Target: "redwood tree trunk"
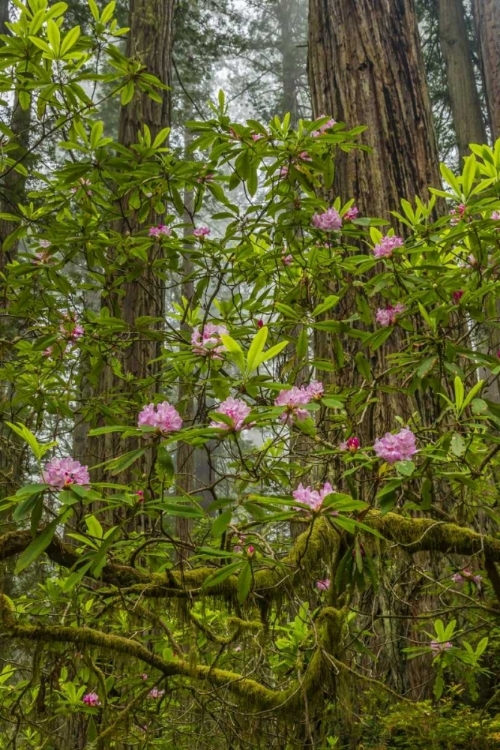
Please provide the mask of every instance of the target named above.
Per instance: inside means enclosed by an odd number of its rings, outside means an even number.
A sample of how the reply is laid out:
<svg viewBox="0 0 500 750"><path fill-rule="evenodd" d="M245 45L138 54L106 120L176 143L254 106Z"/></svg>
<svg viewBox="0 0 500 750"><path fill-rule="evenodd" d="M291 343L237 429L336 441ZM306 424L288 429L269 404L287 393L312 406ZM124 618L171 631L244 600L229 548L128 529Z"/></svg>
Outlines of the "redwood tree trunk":
<svg viewBox="0 0 500 750"><path fill-rule="evenodd" d="M472 5L481 64L482 68L491 129L493 141L500 138L500 0L472 0Z"/></svg>
<svg viewBox="0 0 500 750"><path fill-rule="evenodd" d="M372 152L353 151L337 160L335 189L344 201L353 196L362 213L387 218L388 212L399 207L400 198L412 199L415 195L425 196L428 185L440 185L437 151L413 0L309 0L309 75L314 116L329 115L351 127L363 124L369 127L362 137L363 142L373 148Z"/></svg>
<svg viewBox="0 0 500 750"><path fill-rule="evenodd" d="M110 278L106 286L110 291L102 303L111 309L111 314L126 321L130 344L120 357L123 374L133 376L132 383L142 382L141 397L145 404L157 390L156 377L158 366L152 363L159 355L159 341L156 329L150 337L136 331L135 321L142 316L164 318L164 284L154 271L154 266L163 256L160 242L155 244L148 255L148 262L143 265L140 275L132 280L122 282L119 277ZM127 47L127 55L141 62L148 72L158 77L163 83L170 85L171 77L173 42L173 19L175 0L131 0L129 23L130 29ZM138 131L147 124L153 139L160 130L170 124L170 96L168 91L164 92L161 103L155 102L137 88L133 100L120 111L119 140L126 147L137 141ZM106 366L102 374L99 391L106 406L111 409L115 399L127 397L125 381L117 377L110 367ZM125 446L113 435L104 435L95 442L89 463L99 463L123 451ZM151 466L151 450L144 458L118 477L118 481L129 483L136 477L149 478ZM116 228L123 234L132 234L143 228L128 217ZM159 222L162 218L154 215L149 217L148 225ZM131 450L137 447L135 440L129 440L125 450ZM137 399L136 389L132 386L131 399ZM100 479L108 479L105 472L101 472ZM143 405L136 403L138 409Z"/></svg>
<svg viewBox="0 0 500 750"><path fill-rule="evenodd" d="M440 42L445 62L450 103L460 160L471 152L468 148L469 143L485 143L487 139L475 77L462 0L437 0Z"/></svg>
<svg viewBox="0 0 500 750"><path fill-rule="evenodd" d="M390 211L399 209L401 197L413 202L415 194L427 200L429 185L440 186L439 163L413 0L309 0L309 74L314 116L331 116L350 127L367 125L360 142L371 147L371 152L358 150L336 157L334 193L344 202L353 197L362 214L390 220ZM394 330L386 345L377 351L371 362L373 392L356 369L356 355L360 350L359 340L348 337L335 340L320 330L315 337L315 357L336 363L337 369L330 381L334 389L357 386L366 393L366 401L375 395L372 405L366 408L355 429L363 445L368 446L385 431L398 429L397 416L408 419L415 406L405 397L390 371L387 356L404 348L404 331ZM399 621L385 620L386 609L382 596L372 606L380 611L384 626L380 635L387 643L393 664L379 663L377 677L389 681L398 691L407 692L411 684L411 674L399 649L404 642ZM355 288L342 298L336 312L339 318L347 319L356 309ZM358 488L359 495L372 497L373 479L368 477L364 486ZM435 404L426 401L421 410L432 413ZM342 345L344 361L339 362L338 343ZM341 465L336 467L338 479L343 482ZM387 585L387 595L401 571ZM380 300L372 299L375 308ZM410 615L405 606L403 616Z"/></svg>

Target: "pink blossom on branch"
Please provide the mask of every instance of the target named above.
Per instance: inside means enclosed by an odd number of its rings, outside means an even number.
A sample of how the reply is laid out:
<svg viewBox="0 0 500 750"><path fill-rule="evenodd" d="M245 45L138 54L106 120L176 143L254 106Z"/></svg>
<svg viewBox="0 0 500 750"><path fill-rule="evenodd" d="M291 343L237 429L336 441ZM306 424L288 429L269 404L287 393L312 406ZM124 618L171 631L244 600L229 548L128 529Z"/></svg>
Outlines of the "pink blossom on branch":
<svg viewBox="0 0 500 750"><path fill-rule="evenodd" d="M396 322L396 316L401 313L405 311L405 305L397 303L395 306L389 305L385 308L379 308L376 314L376 321L384 326L394 325Z"/></svg>
<svg viewBox="0 0 500 750"><path fill-rule="evenodd" d="M228 331L225 326L211 323L207 323L201 331L199 327L193 330L191 338L191 344L194 353L203 356L208 356L214 359L221 359L221 354L224 349L221 338L222 335L227 335Z"/></svg>
<svg viewBox="0 0 500 750"><path fill-rule="evenodd" d="M43 481L54 489L63 489L74 484L78 485L87 486L90 481L89 474L87 466L83 466L77 461L69 457L64 458L54 458L47 464L42 472Z"/></svg>
<svg viewBox="0 0 500 750"><path fill-rule="evenodd" d="M312 137L316 137L322 135L328 130L332 128L336 125L336 121L332 118L330 118L324 125L320 126L318 130L313 131L311 134ZM321 118L316 118L319 119Z"/></svg>
<svg viewBox="0 0 500 750"><path fill-rule="evenodd" d="M101 706L101 702L97 693L91 692L84 695L82 699L83 703L92 707L96 707Z"/></svg>
<svg viewBox="0 0 500 750"><path fill-rule="evenodd" d="M491 215L491 219L496 221L500 221L500 211L496 210L494 211L493 211Z"/></svg>
<svg viewBox="0 0 500 750"><path fill-rule="evenodd" d="M353 206L350 208L344 213L343 218L345 220L351 220L357 218L359 214L359 209L355 206Z"/></svg>
<svg viewBox="0 0 500 750"><path fill-rule="evenodd" d="M345 450L354 453L360 448L360 441L358 437L352 436L345 441L340 444L339 447L341 450Z"/></svg>
<svg viewBox="0 0 500 750"><path fill-rule="evenodd" d="M286 266L290 266L293 262L294 258L293 259L293 255L289 254L287 255L283 254L281 258L282 263Z"/></svg>
<svg viewBox="0 0 500 750"><path fill-rule="evenodd" d="M450 579L456 583L463 583L467 581L471 581L478 585L482 582L482 576L479 574L473 574L468 568L464 568L461 572L456 572Z"/></svg>
<svg viewBox="0 0 500 750"><path fill-rule="evenodd" d="M438 642L433 639L430 643L430 647L435 654L440 654L454 647L451 642Z"/></svg>
<svg viewBox="0 0 500 750"><path fill-rule="evenodd" d="M335 492L335 489L327 481L320 490L313 490L310 486L304 487L301 482L298 487L292 494L293 498L299 502L309 506L312 512L320 510L322 504L325 497Z"/></svg>
<svg viewBox="0 0 500 750"><path fill-rule="evenodd" d="M208 236L209 236L211 231L207 226L203 227L197 228L193 230L193 234L196 238L203 239Z"/></svg>
<svg viewBox="0 0 500 750"><path fill-rule="evenodd" d="M326 231L339 230L342 226L342 219L336 209L330 206L324 213L315 213L312 218L312 223L315 228Z"/></svg>
<svg viewBox="0 0 500 750"><path fill-rule="evenodd" d="M210 427L214 427L229 431L239 431L248 425L243 424L252 409L242 400L229 397L217 407L216 411L229 417L232 421L232 425L229 425L224 422L214 420L210 423Z"/></svg>
<svg viewBox="0 0 500 750"><path fill-rule="evenodd" d="M152 427L164 434L176 431L181 429L183 421L175 407L165 401L157 405L151 403L143 408L138 416L138 427L144 426Z"/></svg>
<svg viewBox="0 0 500 750"><path fill-rule="evenodd" d="M321 591L326 591L329 589L330 585L330 579L326 578L328 579L320 580L316 581L315 585L318 590Z"/></svg>
<svg viewBox="0 0 500 750"><path fill-rule="evenodd" d="M159 225L150 227L149 232L149 236L157 238L161 236L170 236L172 232L171 228L166 225Z"/></svg>
<svg viewBox="0 0 500 750"><path fill-rule="evenodd" d="M373 448L377 456L392 465L398 461L411 459L413 455L417 452L415 435L408 428L404 428L395 434L388 433L382 438L376 440Z"/></svg>
<svg viewBox="0 0 500 750"><path fill-rule="evenodd" d="M403 246L403 239L398 236L391 236L387 235L382 237L378 244L376 244L374 248L373 253L376 258L387 257L391 257L393 253L394 249L398 248Z"/></svg>
<svg viewBox="0 0 500 750"><path fill-rule="evenodd" d="M302 385L300 388L295 386L288 390L282 390L275 400L275 406L282 406L286 407L286 411L281 415L281 421L287 424L291 424L294 419L301 421L307 418L309 414L307 410L303 408L313 400L318 399L323 395L324 389L323 384L317 381L313 381L308 385Z"/></svg>

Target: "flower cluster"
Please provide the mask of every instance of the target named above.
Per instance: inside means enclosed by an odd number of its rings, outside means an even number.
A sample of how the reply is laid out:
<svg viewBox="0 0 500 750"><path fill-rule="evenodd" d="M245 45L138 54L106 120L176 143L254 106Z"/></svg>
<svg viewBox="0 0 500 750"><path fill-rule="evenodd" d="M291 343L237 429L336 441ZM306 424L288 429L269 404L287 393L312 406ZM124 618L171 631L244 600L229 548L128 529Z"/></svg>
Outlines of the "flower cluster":
<svg viewBox="0 0 500 750"><path fill-rule="evenodd" d="M92 707L96 707L101 706L101 702L97 693L91 692L84 695L82 699L83 703Z"/></svg>
<svg viewBox="0 0 500 750"><path fill-rule="evenodd" d="M325 591L329 589L330 585L330 579L326 578L328 579L320 580L316 581L315 586L316 584L316 588L320 591Z"/></svg>
<svg viewBox="0 0 500 750"><path fill-rule="evenodd" d="M353 206L350 208L344 213L343 218L345 220L351 220L357 218L359 214L359 209L355 206Z"/></svg>
<svg viewBox="0 0 500 750"><path fill-rule="evenodd" d="M244 422L252 409L242 400L229 397L217 407L217 412L227 416L232 420L232 426L222 421L212 421L209 426L225 430L240 431L246 426Z"/></svg>
<svg viewBox="0 0 500 750"><path fill-rule="evenodd" d="M156 699L160 698L165 694L165 690L161 690L155 687L149 691L148 696L149 699Z"/></svg>
<svg viewBox="0 0 500 750"><path fill-rule="evenodd" d="M403 246L403 240L401 237L393 235L394 236L385 235L374 248L373 253L376 258L387 257L391 257L395 249Z"/></svg>
<svg viewBox="0 0 500 750"><path fill-rule="evenodd" d="M55 489L63 489L73 484L87 486L90 481L89 474L87 466L83 466L78 462L69 457L64 458L54 458L47 464L42 472L43 481Z"/></svg>
<svg viewBox="0 0 500 750"><path fill-rule="evenodd" d="M455 304L459 303L465 291L461 290L457 290L452 293L452 298Z"/></svg>
<svg viewBox="0 0 500 750"><path fill-rule="evenodd" d="M197 228L193 230L193 236L194 236L199 239L202 239L210 235L211 230L207 227L203 227Z"/></svg>
<svg viewBox="0 0 500 750"><path fill-rule="evenodd" d="M179 430L182 426L183 421L175 407L165 401L157 405L151 403L143 408L138 416L138 427L144 426L152 427L164 434Z"/></svg>
<svg viewBox="0 0 500 750"><path fill-rule="evenodd" d="M342 226L342 219L336 208L331 207L323 213L317 213L312 216L312 223L315 228L326 231L339 230Z"/></svg>
<svg viewBox="0 0 500 750"><path fill-rule="evenodd" d="M221 339L221 335L227 335L229 330L223 325L219 325L207 322L201 331L199 327L193 330L191 341L192 348L194 353L203 356L208 356L214 359L221 359L221 353L224 348Z"/></svg>
<svg viewBox="0 0 500 750"><path fill-rule="evenodd" d="M310 486L304 487L301 482L298 487L292 494L293 498L299 502L309 506L312 512L320 510L322 504L325 497L335 492L335 489L327 481L320 490L313 490Z"/></svg>
<svg viewBox="0 0 500 750"><path fill-rule="evenodd" d="M389 305L385 308L379 308L376 314L376 321L384 326L394 325L396 322L396 316L401 313L405 311L405 305L397 303L395 306Z"/></svg>
<svg viewBox="0 0 500 750"><path fill-rule="evenodd" d="M392 464L398 461L411 459L412 456L417 452L415 435L408 428L404 428L395 434L387 433L384 437L375 441L374 450L378 457L384 459L387 463Z"/></svg>
<svg viewBox="0 0 500 750"><path fill-rule="evenodd" d="M158 238L162 236L170 236L172 232L170 227L166 225L161 224L159 225L150 227L149 232L149 236Z"/></svg>
<svg viewBox="0 0 500 750"><path fill-rule="evenodd" d="M493 211L491 215L491 219L496 221L500 221L500 211L496 210L494 211Z"/></svg>
<svg viewBox="0 0 500 750"><path fill-rule="evenodd" d="M468 581L471 581L478 585L482 582L482 575L472 573L468 568L464 568L463 570L454 574L451 578L452 581L456 583L464 583Z"/></svg>
<svg viewBox="0 0 500 750"><path fill-rule="evenodd" d="M345 450L350 452L354 454L360 447L360 441L358 437L352 436L345 441L340 444L339 447L341 450Z"/></svg>
<svg viewBox="0 0 500 750"><path fill-rule="evenodd" d="M332 128L336 125L336 121L332 118L331 118L323 125L317 130L316 130L311 133L312 137L316 137L322 135L327 131ZM324 118L324 115L320 116ZM321 118L316 118L319 119Z"/></svg>
<svg viewBox="0 0 500 750"><path fill-rule="evenodd" d="M437 654L441 654L450 649L453 648L453 644L450 642L440 642L433 640L430 643L431 650Z"/></svg>
<svg viewBox="0 0 500 750"><path fill-rule="evenodd" d="M450 224L454 226L458 224L463 218L467 207L463 204L459 204L456 208L450 210L449 214L451 218L450 219Z"/></svg>
<svg viewBox="0 0 500 750"><path fill-rule="evenodd" d="M275 400L275 406L282 406L286 407L286 411L281 415L281 421L287 424L292 424L294 419L301 421L308 417L308 411L303 408L313 400L321 398L324 391L323 384L317 381L312 381L309 385L300 387L295 386L288 390L283 390Z"/></svg>

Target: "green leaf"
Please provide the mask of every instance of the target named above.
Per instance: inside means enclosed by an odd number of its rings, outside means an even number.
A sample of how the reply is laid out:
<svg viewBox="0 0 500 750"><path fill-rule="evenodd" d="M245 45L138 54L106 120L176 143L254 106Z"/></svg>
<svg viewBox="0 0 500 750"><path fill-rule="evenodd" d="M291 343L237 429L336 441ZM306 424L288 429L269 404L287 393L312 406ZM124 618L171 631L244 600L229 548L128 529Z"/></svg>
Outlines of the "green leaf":
<svg viewBox="0 0 500 750"><path fill-rule="evenodd" d="M75 45L80 36L80 27L76 26L69 31L64 38L61 45L61 50L60 54L63 56Z"/></svg>
<svg viewBox="0 0 500 750"><path fill-rule="evenodd" d="M60 53L60 32L58 24L54 20L50 19L47 24L47 36L49 40L50 45L57 57Z"/></svg>
<svg viewBox="0 0 500 750"><path fill-rule="evenodd" d="M13 519L17 521L21 520L24 516L31 512L37 501L40 495L40 491L36 491L31 494L27 495L19 504L15 509L13 513Z"/></svg>
<svg viewBox="0 0 500 750"><path fill-rule="evenodd" d="M396 461L395 466L397 473L403 476L411 476L415 469L415 465L412 461L408 460Z"/></svg>
<svg viewBox="0 0 500 750"><path fill-rule="evenodd" d="M14 573L19 574L40 556L50 544L58 526L62 520L59 516L46 526L39 535L35 537L27 548L23 552L19 558Z"/></svg>
<svg viewBox="0 0 500 750"><path fill-rule="evenodd" d="M237 561L221 568L216 570L213 574L209 575L204 581L201 588L208 588L217 585L221 583L229 577L234 574L240 569L241 565L241 561Z"/></svg>
<svg viewBox="0 0 500 750"><path fill-rule="evenodd" d="M221 338L223 344L225 348L229 353L233 355L233 358L236 363L241 371L243 372L245 368L245 360L243 351L240 345L233 339L227 335L222 335Z"/></svg>
<svg viewBox="0 0 500 750"><path fill-rule="evenodd" d="M108 467L112 475L116 475L123 471L137 461L145 453L145 449L140 448L126 453L109 462Z"/></svg>
<svg viewBox="0 0 500 750"><path fill-rule="evenodd" d="M249 560L242 568L238 577L237 586L237 597L240 604L244 603L248 597L252 584L253 578L252 567Z"/></svg>
<svg viewBox="0 0 500 750"><path fill-rule="evenodd" d="M267 326L263 326L254 337L247 354L247 373L249 374L258 367L257 361L263 351L268 335L268 330Z"/></svg>
<svg viewBox="0 0 500 750"><path fill-rule="evenodd" d="M322 303L318 304L314 309L312 313L312 317L316 317L327 311L332 308L338 303L340 298L336 295L328 295Z"/></svg>
<svg viewBox="0 0 500 750"><path fill-rule="evenodd" d="M466 451L466 445L465 441L463 437L460 433L455 432L452 437L450 445L450 449L453 454L458 457L463 456Z"/></svg>
<svg viewBox="0 0 500 750"><path fill-rule="evenodd" d="M232 516L232 510L226 510L216 518L212 525L212 535L215 537L219 537L224 533L228 526L231 522Z"/></svg>

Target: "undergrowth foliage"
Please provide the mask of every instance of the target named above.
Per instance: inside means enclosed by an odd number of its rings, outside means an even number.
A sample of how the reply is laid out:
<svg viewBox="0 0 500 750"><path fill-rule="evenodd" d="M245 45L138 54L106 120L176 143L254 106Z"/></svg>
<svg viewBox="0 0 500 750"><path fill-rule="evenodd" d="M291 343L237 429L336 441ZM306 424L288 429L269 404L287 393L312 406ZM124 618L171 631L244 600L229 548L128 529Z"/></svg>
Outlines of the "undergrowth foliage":
<svg viewBox="0 0 500 750"><path fill-rule="evenodd" d="M6 256L2 332L2 446L16 457L7 479L19 488L1 500L0 559L17 567L1 598L0 734L2 747L60 748L65 731L86 748L346 747L350 735L369 747L419 747L412 733L416 724L443 736L441 747L495 747L499 738L496 672L500 591L497 499L500 348L498 305L500 261L500 147L474 146L460 177L442 167L445 190L431 189L430 200L401 201L390 217L360 216L354 195L330 198L337 152L355 149L359 131L326 116L314 122L231 123L222 93L212 108L212 120L191 123L190 160L168 148L168 130L152 134L145 126L130 149L108 137L98 116L103 97L130 103L136 86L160 100L163 85L120 52L113 2L101 12L91 0L94 37L63 27L65 3L15 2L18 15L0 51L5 108L16 97L39 118L28 153L19 157L15 135L2 123L2 178L14 169L27 174L29 190L26 200L0 216L16 226L1 249ZM393 596L406 601L415 580L430 609L407 608L403 659L421 664L430 681L414 680L403 695L376 671L387 645L386 612L373 604L400 560L413 575L391 583ZM123 286L138 280L148 264L167 299L166 318L136 317L131 325L119 313ZM147 378L135 379L122 365L132 341L158 343L158 359ZM365 429L382 394L392 394L403 407L386 433ZM179 445L190 446L197 458L191 491L182 490L177 463ZM86 459L74 456L73 431L88 426ZM95 455L99 436L110 434L117 449L113 456ZM104 367L114 370L113 391L102 392L98 384ZM194 294L188 299L181 292L186 256ZM354 387L338 387L334 374L352 369ZM318 337L329 343L330 357L316 356ZM175 519L186 519L188 534L179 539ZM449 729L456 703L463 702L453 732ZM55 161L48 163L46 145L57 144ZM390 704L382 722L373 719Z"/></svg>

